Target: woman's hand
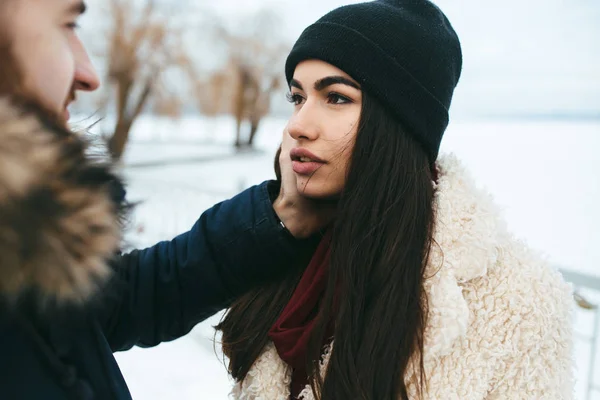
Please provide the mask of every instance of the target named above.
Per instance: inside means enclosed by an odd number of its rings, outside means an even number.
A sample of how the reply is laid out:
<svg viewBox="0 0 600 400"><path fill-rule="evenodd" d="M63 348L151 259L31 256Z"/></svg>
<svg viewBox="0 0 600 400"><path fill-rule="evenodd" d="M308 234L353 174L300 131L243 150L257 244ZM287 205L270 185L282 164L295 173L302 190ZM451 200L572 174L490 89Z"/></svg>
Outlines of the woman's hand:
<svg viewBox="0 0 600 400"><path fill-rule="evenodd" d="M334 218L336 207L334 204L326 203L322 203L306 197L300 193L297 186L296 175L292 168L292 161L290 157L290 150L292 149L294 142L293 138L288 134L287 127L283 134L283 138L281 147L278 153L279 171L281 175L281 181L280 192L273 205L275 211L280 219L293 236L297 238L306 238L314 234L329 224Z"/></svg>

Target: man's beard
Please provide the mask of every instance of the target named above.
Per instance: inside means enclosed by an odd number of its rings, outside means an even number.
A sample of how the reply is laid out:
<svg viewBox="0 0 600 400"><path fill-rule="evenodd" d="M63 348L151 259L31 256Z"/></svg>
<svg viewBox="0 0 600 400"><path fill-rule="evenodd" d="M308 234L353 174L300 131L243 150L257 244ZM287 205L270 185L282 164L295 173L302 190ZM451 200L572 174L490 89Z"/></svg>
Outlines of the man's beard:
<svg viewBox="0 0 600 400"><path fill-rule="evenodd" d="M0 37L0 96L11 96L24 97L24 80L20 69L12 53L10 43Z"/></svg>
<svg viewBox="0 0 600 400"><path fill-rule="evenodd" d="M67 103L69 102L65 102L65 108L59 111L56 110L47 106L36 97L33 93L23 90L12 93L7 94L13 104L20 106L25 111L31 111L36 113L46 123L65 130L69 130L68 121L64 112Z"/></svg>
<svg viewBox="0 0 600 400"><path fill-rule="evenodd" d="M10 42L0 34L0 97L9 97L14 104L19 104L28 109L34 109L43 114L47 120L67 129L68 123L64 114L64 109L58 111L52 109L41 102L33 91L27 89L22 71L17 61L12 52ZM75 89L73 86L65 103L64 108L75 99Z"/></svg>
<svg viewBox="0 0 600 400"><path fill-rule="evenodd" d="M72 87L63 108L65 109L66 111L70 104L71 104L76 101L76 91L74 87ZM65 123L68 123L68 121L65 121Z"/></svg>
<svg viewBox="0 0 600 400"><path fill-rule="evenodd" d="M25 113L32 113L38 116L38 117L44 126L59 130L65 132L70 132L67 121L62 113L59 113L47 107L32 96L22 95L10 95L8 96L13 104L21 109Z"/></svg>

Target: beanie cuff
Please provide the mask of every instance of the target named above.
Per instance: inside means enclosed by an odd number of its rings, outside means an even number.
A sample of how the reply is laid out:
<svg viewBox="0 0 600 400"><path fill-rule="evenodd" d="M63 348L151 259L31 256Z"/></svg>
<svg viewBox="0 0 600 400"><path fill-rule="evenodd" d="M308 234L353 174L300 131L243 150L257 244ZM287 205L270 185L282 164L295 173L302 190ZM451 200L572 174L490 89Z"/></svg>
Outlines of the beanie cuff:
<svg viewBox="0 0 600 400"><path fill-rule="evenodd" d="M448 109L411 74L370 39L355 30L339 24L322 21L309 26L302 34L287 59L285 69L288 85L292 78L297 65L304 60L317 59L327 62L344 71L359 83L365 91L372 95L400 121L404 124L412 136L423 145L432 163L437 157L441 138L448 124Z"/></svg>

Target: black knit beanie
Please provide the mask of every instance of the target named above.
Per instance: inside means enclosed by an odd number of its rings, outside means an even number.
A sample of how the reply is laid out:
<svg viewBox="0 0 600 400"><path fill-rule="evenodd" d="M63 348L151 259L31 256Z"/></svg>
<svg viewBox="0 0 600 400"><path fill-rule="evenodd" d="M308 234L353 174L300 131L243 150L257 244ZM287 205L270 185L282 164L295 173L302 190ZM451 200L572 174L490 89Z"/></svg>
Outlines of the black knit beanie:
<svg viewBox="0 0 600 400"><path fill-rule="evenodd" d="M372 95L407 127L410 133L424 146L432 162L437 158L442 137L448 123L448 113L454 89L458 82L462 66L462 55L459 40L449 21L439 8L427 0L379 0L339 7L325 15L303 32L288 56L285 69L288 85L292 78L296 67L302 61L309 59L318 59L329 63L344 71L359 83L366 92Z"/></svg>

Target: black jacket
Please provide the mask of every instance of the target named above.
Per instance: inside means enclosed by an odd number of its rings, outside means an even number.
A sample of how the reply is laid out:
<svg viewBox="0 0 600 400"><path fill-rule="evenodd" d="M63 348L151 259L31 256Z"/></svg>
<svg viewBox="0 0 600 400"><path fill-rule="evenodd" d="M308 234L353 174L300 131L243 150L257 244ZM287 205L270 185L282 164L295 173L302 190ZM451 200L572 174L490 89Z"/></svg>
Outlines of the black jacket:
<svg viewBox="0 0 600 400"><path fill-rule="evenodd" d="M239 195L204 212L192 229L170 241L160 243L150 248L123 255L104 263L106 253L112 251L118 231L112 223L117 217L116 210L105 205L106 191L102 176L111 174L101 169L74 172L71 168L97 168L79 163L57 166L50 156L45 161L38 158L54 142L29 140L33 129L45 133L46 126L32 128L28 116L13 112L0 100L0 266L0 399L100 399L131 399L130 394L112 353L136 346L153 346L185 335L199 322L228 306L232 300L254 285L276 276L280 267L288 264L300 245L279 225L273 210L267 183L249 189ZM24 173L17 181L4 167L13 161L36 172L31 177ZM5 145L13 141L20 142L27 138L26 146ZM70 154L69 149L59 148L58 155Z"/></svg>

